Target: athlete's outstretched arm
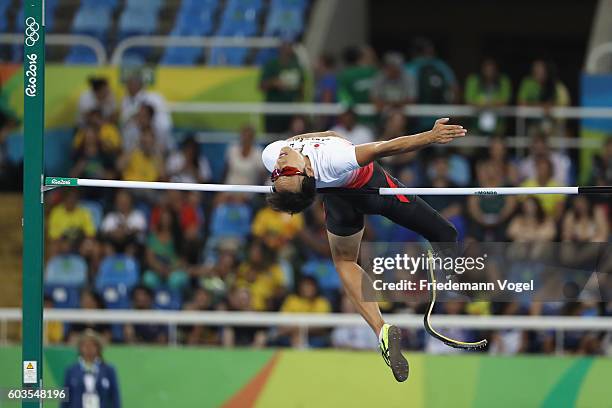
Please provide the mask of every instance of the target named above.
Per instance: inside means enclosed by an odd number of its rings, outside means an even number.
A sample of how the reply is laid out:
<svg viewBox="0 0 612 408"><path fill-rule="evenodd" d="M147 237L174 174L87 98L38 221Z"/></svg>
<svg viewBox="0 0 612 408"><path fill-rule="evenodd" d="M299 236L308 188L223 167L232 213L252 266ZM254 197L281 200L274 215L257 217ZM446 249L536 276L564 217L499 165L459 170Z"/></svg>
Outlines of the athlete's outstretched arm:
<svg viewBox="0 0 612 408"><path fill-rule="evenodd" d="M448 125L449 118L443 118L437 120L432 130L418 134L398 137L390 140L363 144L356 146L355 150L357 162L361 167L384 157L391 156L418 150L431 144L445 144L450 142L456 138L465 136L467 131L461 125Z"/></svg>

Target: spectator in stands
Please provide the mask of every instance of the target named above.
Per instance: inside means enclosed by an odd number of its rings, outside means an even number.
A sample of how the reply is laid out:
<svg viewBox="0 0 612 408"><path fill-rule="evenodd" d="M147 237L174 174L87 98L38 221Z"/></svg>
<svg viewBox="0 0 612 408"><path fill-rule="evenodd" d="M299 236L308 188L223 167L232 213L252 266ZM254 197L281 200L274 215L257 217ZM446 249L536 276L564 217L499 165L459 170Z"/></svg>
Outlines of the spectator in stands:
<svg viewBox="0 0 612 408"><path fill-rule="evenodd" d="M48 260L45 270L45 285L60 285L72 287L82 287L87 283L88 277L88 268L86 262L79 254L75 252L71 241L67 235L61 235L56 244L57 253Z"/></svg>
<svg viewBox="0 0 612 408"><path fill-rule="evenodd" d="M553 219L545 213L539 201L533 196L529 196L519 204L517 213L511 220L507 229L507 236L511 241L518 242L552 242L555 238L557 234L557 230L556 225Z"/></svg>
<svg viewBox="0 0 612 408"><path fill-rule="evenodd" d="M362 350L374 350L378 348L378 341L366 325L358 324L353 326L343 326L334 328L331 337L331 342L334 347L343 349ZM348 296L342 295L341 308L342 313L358 313Z"/></svg>
<svg viewBox="0 0 612 408"><path fill-rule="evenodd" d="M331 254L328 242L326 225L325 220L325 213L322 202L316 201L305 213L305 221L304 228L297 233L295 241L305 261L301 266L301 271L303 276L310 276L317 279L322 294L331 302L334 307L339 306L341 282L339 276L331 259Z"/></svg>
<svg viewBox="0 0 612 408"><path fill-rule="evenodd" d="M224 184L257 185L262 183L266 174L265 169L261 160L261 148L255 144L255 128L251 125L242 125L240 132L240 138L238 143L232 143L228 148L225 161Z"/></svg>
<svg viewBox="0 0 612 408"><path fill-rule="evenodd" d="M365 46L361 47L349 47L343 51L344 68L338 75L339 95L339 99L344 105L351 106L358 104L365 104L370 102L370 94L373 81L378 71L375 61L375 56L373 51L370 47Z"/></svg>
<svg viewBox="0 0 612 408"><path fill-rule="evenodd" d="M608 242L609 236L609 220L602 206L594 206L586 196L575 196L563 219L562 230L562 240L574 242Z"/></svg>
<svg viewBox="0 0 612 408"><path fill-rule="evenodd" d="M491 58L487 58L482 63L480 72L470 75L467 79L465 89L465 102L480 109L478 120L474 124L474 128L478 129L479 133L487 135L493 134L500 135L504 133L506 124L504 120L498 116L492 108L508 105L512 97L512 87L511 82L508 76L500 72L497 62Z"/></svg>
<svg viewBox="0 0 612 408"><path fill-rule="evenodd" d="M462 241L466 231L466 223L463 214L464 209L463 206L464 200L458 196L446 196L441 195L437 196L431 196L425 197L426 202L454 225L458 233L458 240ZM449 175L449 164L447 155L440 154L432 160L429 173L430 179L430 186L436 188L443 188L456 187L451 181Z"/></svg>
<svg viewBox="0 0 612 408"><path fill-rule="evenodd" d="M456 102L459 94L458 89L458 85L455 74L447 63L438 57L433 43L429 39L423 38L416 38L413 43L412 48L412 60L406 66L406 70L414 79L416 89L414 92L416 96L415 102L419 104L437 105L450 104ZM437 117L422 117L417 120L416 129L418 131L429 129Z"/></svg>
<svg viewBox="0 0 612 408"><path fill-rule="evenodd" d="M259 348L263 347L266 343L267 338L264 330L260 327L241 326L233 327L225 326L222 331L222 343L224 347L245 346L250 346ZM249 290L245 287L233 287L228 297L227 304L221 308L231 311L252 311L251 307L252 303Z"/></svg>
<svg viewBox="0 0 612 408"><path fill-rule="evenodd" d="M163 325L141 324L126 324L124 327L124 334L126 343L148 343L167 344L168 340L167 326ZM153 292L147 286L136 286L132 291L132 307L136 310L142 310L144 311L153 309Z"/></svg>
<svg viewBox="0 0 612 408"><path fill-rule="evenodd" d="M152 124L152 128L162 150L171 150L174 146L174 141L172 137L172 119L166 102L162 95L156 92L145 90L142 76L135 74L129 77L126 82L126 93L122 102L121 109L121 113L122 133L126 139L125 142L129 142L127 134L134 132L133 127L137 129L141 127L142 118L139 118L142 106L146 105L150 106L153 113ZM130 145L125 147L129 149Z"/></svg>
<svg viewBox="0 0 612 408"><path fill-rule="evenodd" d="M278 250L285 246L304 226L303 214L292 214L278 212L267 206L257 212L253 221L251 228L252 234L263 241L269 248Z"/></svg>
<svg viewBox="0 0 612 408"><path fill-rule="evenodd" d="M328 300L320 295L317 281L311 277L303 277L300 281L298 285L297 293L289 295L282 304L280 311L286 313L330 313L332 309ZM327 345L328 341L327 337L328 331L324 329L311 328L309 331L308 344L311 347L323 347ZM283 330L279 330L280 335L289 335L290 339L290 343L292 347L303 347L302 340L299 334L298 328L289 327Z"/></svg>
<svg viewBox="0 0 612 408"><path fill-rule="evenodd" d="M570 104L570 98L568 90L558 77L557 69L555 64L540 59L533 61L531 75L524 78L520 85L518 93L518 101L519 105L528 106L534 106L544 108L544 117L540 120L530 120L528 123L529 131L534 132L543 131L549 134L554 132L561 133L563 122L559 121L555 122L550 116L550 109L554 107L567 106Z"/></svg>
<svg viewBox="0 0 612 408"><path fill-rule="evenodd" d="M593 183L597 185L612 185L612 135L610 135L605 142L602 151L593 158Z"/></svg>
<svg viewBox="0 0 612 408"><path fill-rule="evenodd" d="M153 121L155 114L155 110L153 106L146 104L144 104L139 107L137 112L132 121L130 126L123 127L121 130L122 136L123 152L127 154L139 146L141 134L148 129L153 129L153 133L155 134L155 138L156 148L162 152L166 152L165 146L156 133L153 125Z"/></svg>
<svg viewBox="0 0 612 408"><path fill-rule="evenodd" d="M386 117L390 111L401 110L408 104L414 103L417 93L416 85L413 77L406 73L403 68L404 62L403 56L397 52L390 52L384 55L382 72L377 75L372 84L370 96L372 102L375 106L378 113Z"/></svg>
<svg viewBox="0 0 612 408"><path fill-rule="evenodd" d="M92 127L87 127L79 129L77 136L81 140L73 154L75 163L70 172L70 177L79 178L106 179L115 179L116 173L114 166L114 158L111 152L105 151L103 142L100 137L99 131Z"/></svg>
<svg viewBox="0 0 612 408"><path fill-rule="evenodd" d="M553 179L553 163L547 156L537 156L535 159L535 177L528 179L520 185L524 187L554 187L562 185ZM550 194L536 196L546 214L552 217L556 221L560 221L564 209L566 197L566 195Z"/></svg>
<svg viewBox="0 0 612 408"><path fill-rule="evenodd" d="M117 167L121 173L124 180L143 181L157 181L164 178L164 162L162 154L156 145L153 129L149 128L143 130L140 136L140 143L138 147L129 152L124 152L119 158L117 162Z"/></svg>
<svg viewBox="0 0 612 408"><path fill-rule="evenodd" d="M210 164L206 156L200 154L199 146L194 137L192 135L183 141L180 150L173 151L169 156L166 162L166 174L171 182L192 183L206 183L211 181L212 175Z"/></svg>
<svg viewBox="0 0 612 408"><path fill-rule="evenodd" d="M121 408L121 402L119 388L119 383L115 369L103 359L102 350L103 352L102 342L96 333L91 330L86 330L79 340L78 347L79 358L78 362L67 368L65 374L64 387L68 388L69 399L61 404L61 408L73 408L106 407Z"/></svg>
<svg viewBox="0 0 612 408"><path fill-rule="evenodd" d="M83 92L79 97L78 108L79 116L78 121L79 125L83 125L88 121L87 117L91 111L95 110L100 112L103 119L108 122L112 123L116 123L118 118L117 104L107 79L103 77L91 77L88 79L89 85L89 89Z"/></svg>
<svg viewBox="0 0 612 408"><path fill-rule="evenodd" d="M314 102L319 103L334 103L337 101L338 83L336 67L336 58L330 54L324 54L319 57L314 69L315 81L314 98ZM333 124L333 120L331 116L327 115L323 115L314 119L315 125L315 129L329 129Z"/></svg>
<svg viewBox="0 0 612 408"><path fill-rule="evenodd" d="M163 207L159 214L159 221L151 226L151 231L147 240L146 249L146 263L148 268L143 275L143 283L148 287L154 289L165 285L173 290L182 290L188 282L188 277L180 258L177 250L179 247L176 237L176 232L178 227L170 209Z"/></svg>
<svg viewBox="0 0 612 408"><path fill-rule="evenodd" d="M152 210L151 217L151 229L159 227L163 215L165 210L170 211L172 219L172 232L175 243L177 254L183 261L187 261L192 264L197 263L198 257L201 245L200 238L200 231L204 221L204 215L201 209L200 196L200 192L185 192L173 190L165 192L162 202Z"/></svg>
<svg viewBox="0 0 612 408"><path fill-rule="evenodd" d="M276 259L277 254L266 247L259 241L255 241L251 243L248 252L248 257L238 268L235 284L238 287L247 287L251 295L251 308L256 311L266 311L277 310L280 305L279 299L283 297L286 285L282 269Z"/></svg>
<svg viewBox="0 0 612 408"><path fill-rule="evenodd" d="M519 182L519 171L517 167L508 155L508 150L505 142L503 138L496 135L495 137L491 138L489 143L488 154L483 161L490 164L495 171L503 175L503 180L502 184L510 186L516 186Z"/></svg>
<svg viewBox="0 0 612 408"><path fill-rule="evenodd" d="M515 329L508 329L494 332L491 336L491 344L489 350L490 354L505 355L515 355L519 353L525 353L528 348L528 339L527 332ZM506 316L510 316L519 315L521 311L520 302L505 302L501 304L501 315Z"/></svg>
<svg viewBox="0 0 612 408"><path fill-rule="evenodd" d="M64 341L64 324L60 321L54 320L52 321L46 321L43 328L43 341L45 346L51 344L58 344ZM54 302L52 296L45 295L43 300L44 304L44 309L54 309Z"/></svg>
<svg viewBox="0 0 612 408"><path fill-rule="evenodd" d="M75 135L73 142L73 148L77 150L81 149L86 135L90 130L94 130L99 139L101 149L104 153L111 154L116 154L122 149L122 141L121 136L117 127L115 124L105 119L100 109L94 109L86 113L85 122L80 126Z"/></svg>
<svg viewBox="0 0 612 408"><path fill-rule="evenodd" d="M240 247L238 242L233 239L224 239L216 242L215 256L207 259L205 264L198 268L193 269L198 285L211 293L215 303L225 298L235 280L238 261L238 251Z"/></svg>
<svg viewBox="0 0 612 408"><path fill-rule="evenodd" d="M476 195L468 197L467 207L468 214L472 222L469 233L469 235L479 241L487 241L500 242L504 240L507 222L514 212L516 207L516 198L512 196L479 196ZM503 175L497 172L497 169L489 163L480 163L476 169L479 186L493 188L502 186L503 180Z"/></svg>
<svg viewBox="0 0 612 408"><path fill-rule="evenodd" d="M186 334L185 342L189 345L206 344L218 344L217 336L218 338L217 330L203 325L195 325L193 326L183 327ZM183 310L188 311L210 311L214 310L213 297L209 291L202 287L198 287L193 292L189 301L183 305Z"/></svg>
<svg viewBox="0 0 612 408"><path fill-rule="evenodd" d="M111 327L110 324L89 322L80 322L76 323L71 323L68 328L66 336L66 341L72 344L76 342L85 332L93 330L95 332L106 342L110 342L112 337ZM80 306L81 309L90 310L98 310L103 308L102 300L100 298L97 294L87 289L81 291Z"/></svg>
<svg viewBox="0 0 612 408"><path fill-rule="evenodd" d="M96 232L96 230L91 213L85 208L79 205L79 192L75 189L66 189L63 200L51 210L49 217L48 228L48 235L50 239L55 240L63 236L67 236L71 239L77 241L84 237L89 238L93 238Z"/></svg>
<svg viewBox="0 0 612 408"><path fill-rule="evenodd" d="M336 60L331 54L322 54L319 58L315 66L315 89L314 102L321 103L335 103L337 99L338 83L336 73Z"/></svg>
<svg viewBox="0 0 612 408"><path fill-rule="evenodd" d="M261 91L265 93L265 102L298 102L302 100L304 87L304 72L295 55L291 44L287 42L283 42L279 48L278 57L270 60L263 66L259 86ZM286 115L266 115L265 120L265 128L267 133L281 133L286 132L289 127L289 123L290 117Z"/></svg>
<svg viewBox="0 0 612 408"><path fill-rule="evenodd" d="M103 235L114 242L129 242L144 243L145 236L147 229L147 221L142 211L138 210L133 207L132 197L128 190L118 190L115 196L115 206L114 211L107 213L102 222L100 229ZM134 253L133 247L129 252Z"/></svg>
<svg viewBox="0 0 612 408"><path fill-rule="evenodd" d="M337 125L331 129L347 139L352 143L356 145L366 143L373 142L375 138L369 127L358 123L356 113L352 108L348 108L343 113L339 115Z"/></svg>
<svg viewBox="0 0 612 408"><path fill-rule="evenodd" d="M550 149L548 137L545 134L539 133L532 138L529 155L519 163L520 180L534 179L536 175L536 161L540 158L546 158L550 160L553 166L553 180L560 185L569 185L570 181L570 176L571 160L566 154L559 151L554 151Z"/></svg>

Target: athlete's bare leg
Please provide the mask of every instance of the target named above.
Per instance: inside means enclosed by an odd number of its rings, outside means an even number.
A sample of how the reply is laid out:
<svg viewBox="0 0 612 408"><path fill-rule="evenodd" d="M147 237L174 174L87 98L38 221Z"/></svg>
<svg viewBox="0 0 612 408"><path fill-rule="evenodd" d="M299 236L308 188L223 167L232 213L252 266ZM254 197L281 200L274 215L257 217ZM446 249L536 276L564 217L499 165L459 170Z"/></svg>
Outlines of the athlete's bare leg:
<svg viewBox="0 0 612 408"><path fill-rule="evenodd" d="M378 337L384 322L377 302L367 302L363 301L362 292L362 279L367 276L362 268L357 263L360 246L363 233L363 229L359 232L349 236L340 236L327 232L333 260L337 271L341 279L346 292L353 304L361 315L367 322Z"/></svg>

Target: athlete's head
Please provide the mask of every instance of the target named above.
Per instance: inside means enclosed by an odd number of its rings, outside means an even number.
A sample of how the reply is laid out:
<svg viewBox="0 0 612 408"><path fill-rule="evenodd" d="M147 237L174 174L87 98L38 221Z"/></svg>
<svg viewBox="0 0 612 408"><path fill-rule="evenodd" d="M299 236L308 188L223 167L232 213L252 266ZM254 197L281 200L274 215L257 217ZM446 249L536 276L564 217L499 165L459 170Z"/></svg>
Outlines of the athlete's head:
<svg viewBox="0 0 612 408"><path fill-rule="evenodd" d="M279 156L275 164L271 178L275 191L267 197L267 202L274 210L290 213L298 213L306 209L313 203L316 195L316 188L314 174L310 161L299 152L287 146L281 148Z"/></svg>

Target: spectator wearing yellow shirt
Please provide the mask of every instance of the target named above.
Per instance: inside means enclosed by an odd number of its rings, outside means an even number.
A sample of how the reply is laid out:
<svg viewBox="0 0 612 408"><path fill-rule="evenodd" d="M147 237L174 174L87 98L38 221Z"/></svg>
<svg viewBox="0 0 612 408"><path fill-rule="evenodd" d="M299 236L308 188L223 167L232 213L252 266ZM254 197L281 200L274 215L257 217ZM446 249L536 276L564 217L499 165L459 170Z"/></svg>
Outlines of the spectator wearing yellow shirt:
<svg viewBox="0 0 612 408"><path fill-rule="evenodd" d="M118 128L113 123L105 121L101 110L97 109L94 109L86 113L86 124L80 128L75 135L73 142L73 148L76 150L80 149L84 141L86 132L88 128L94 129L98 135L101 143L102 150L106 153L115 153L121 150L122 140Z"/></svg>
<svg viewBox="0 0 612 408"><path fill-rule="evenodd" d="M154 133L150 127L142 130L140 137L140 142L139 146L130 152L126 153L119 158L118 163L118 167L122 174L123 180L144 181L157 181L164 176L163 157L156 145Z"/></svg>
<svg viewBox="0 0 612 408"><path fill-rule="evenodd" d="M286 298L281 307L281 312L290 313L330 313L332 310L330 302L325 298L319 295L319 290L317 281L311 277L303 277L299 282L297 294L291 294ZM329 331L325 329L310 328L309 332L308 341L308 345L312 347L321 347L329 345ZM300 335L298 327L290 327L278 333L282 335L288 335L290 339L290 343L292 347L303 347L304 340Z"/></svg>
<svg viewBox="0 0 612 408"><path fill-rule="evenodd" d="M236 282L236 286L249 288L251 295L251 305L253 310L260 311L273 310L274 300L280 298L283 294L286 285L283 272L279 264L275 262L274 258L275 254L268 249L259 241L255 241L250 245L248 259L239 266Z"/></svg>
<svg viewBox="0 0 612 408"><path fill-rule="evenodd" d="M290 214L282 212L278 212L269 207L263 207L256 215L252 224L252 232L255 237L262 238L266 245L272 248L281 248L287 242L295 237L297 233L303 229L304 225L304 220L302 214Z"/></svg>
<svg viewBox="0 0 612 408"><path fill-rule="evenodd" d="M97 231L91 214L87 209L78 205L79 195L77 189L71 189L67 190L63 201L52 209L49 216L48 229L48 236L53 240L57 240L63 235L74 237L93 237Z"/></svg>
<svg viewBox="0 0 612 408"><path fill-rule="evenodd" d="M521 186L526 187L556 187L560 185L553 179L553 166L551 160L547 157L539 157L535 159L536 178L526 180ZM541 195L537 195L536 198L539 202L546 215L554 218L555 221L559 221L563 213L566 199L566 195L554 194L545 194Z"/></svg>

